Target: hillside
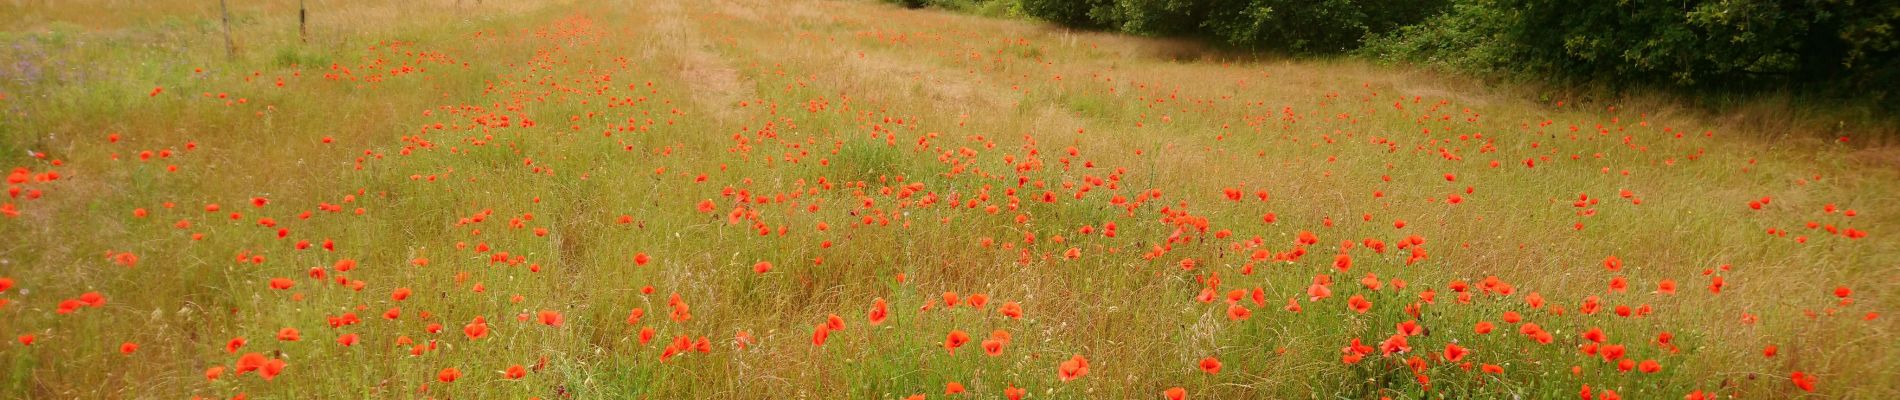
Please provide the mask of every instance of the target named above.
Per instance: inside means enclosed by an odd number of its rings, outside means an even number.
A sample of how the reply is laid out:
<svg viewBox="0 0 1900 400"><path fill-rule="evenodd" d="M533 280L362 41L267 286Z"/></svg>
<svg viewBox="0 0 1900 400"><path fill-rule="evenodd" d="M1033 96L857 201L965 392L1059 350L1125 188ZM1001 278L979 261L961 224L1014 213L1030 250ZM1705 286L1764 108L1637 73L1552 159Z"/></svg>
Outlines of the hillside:
<svg viewBox="0 0 1900 400"><path fill-rule="evenodd" d="M0 3L0 165L9 171L0 229L0 398L1151 398L1621 398L1892 398L1900 395L1900 240L1900 150L1851 134L1826 140L1786 133L1773 120L1712 118L1669 105L1534 100L1454 76L1347 60L1232 60L1189 42L1071 31L1051 25L860 2L751 0L314 2L302 36L295 1L232 2L228 29L216 3L83 1Z"/></svg>

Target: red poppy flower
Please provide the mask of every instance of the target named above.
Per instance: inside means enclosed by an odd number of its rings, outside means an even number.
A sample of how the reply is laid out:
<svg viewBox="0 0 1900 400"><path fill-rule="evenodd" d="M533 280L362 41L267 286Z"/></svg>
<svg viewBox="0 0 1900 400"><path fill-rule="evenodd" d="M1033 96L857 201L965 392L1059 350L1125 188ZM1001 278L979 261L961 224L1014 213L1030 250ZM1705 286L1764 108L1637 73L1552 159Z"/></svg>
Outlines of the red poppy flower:
<svg viewBox="0 0 1900 400"><path fill-rule="evenodd" d="M952 330L947 336L943 344L943 346L953 355L955 350L970 341L970 338L968 334L959 330Z"/></svg>
<svg viewBox="0 0 1900 400"><path fill-rule="evenodd" d="M1358 313L1363 314L1369 311L1372 305L1372 304L1360 295L1354 295L1348 299L1348 305L1350 309Z"/></svg>
<svg viewBox="0 0 1900 400"><path fill-rule="evenodd" d="M1058 378L1063 382L1068 382L1086 375L1089 367L1088 360L1079 354L1058 364Z"/></svg>
<svg viewBox="0 0 1900 400"><path fill-rule="evenodd" d="M1809 392L1814 392L1817 379L1815 376L1800 371L1796 371L1791 374L1791 381L1798 387L1804 391Z"/></svg>
<svg viewBox="0 0 1900 400"><path fill-rule="evenodd" d="M869 323L874 326L882 324L887 319L889 314L887 301L882 298L878 298L874 300L872 308L868 313Z"/></svg>

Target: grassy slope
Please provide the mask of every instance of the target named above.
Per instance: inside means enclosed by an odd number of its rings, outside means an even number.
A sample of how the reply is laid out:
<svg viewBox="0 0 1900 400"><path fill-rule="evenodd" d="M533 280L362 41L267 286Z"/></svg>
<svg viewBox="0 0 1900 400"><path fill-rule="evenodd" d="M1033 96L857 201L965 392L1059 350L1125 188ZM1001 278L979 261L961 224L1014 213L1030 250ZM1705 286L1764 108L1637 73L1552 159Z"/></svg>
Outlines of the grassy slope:
<svg viewBox="0 0 1900 400"><path fill-rule="evenodd" d="M1664 109L1634 110L1531 104L1436 75L1343 62L1194 62L1191 47L1168 43L852 2L659 1L601 5L441 1L427 9L395 3L317 4L312 42L297 43L290 2L263 2L235 10L241 57L227 61L211 7L139 2L145 21L32 2L0 3L12 63L0 83L0 166L58 172L58 181L17 183L19 217L0 217L0 274L15 284L0 294L0 337L35 336L34 345L0 344L6 397L522 397L900 397L957 382L988 399L1015 385L1038 397L1146 397L1179 385L1196 397L1569 397L1585 384L1636 398L1676 397L1695 389L1769 398L1796 396L1791 371L1819 375L1818 396L1879 399L1900 394L1893 311L1900 302L1900 249L1887 237L1900 223L1892 150L1782 137ZM1404 354L1342 364L1340 349L1355 337L1377 346L1427 290L1438 294L1416 317L1426 330ZM1593 326L1661 373L1626 372L1577 350ZM282 376L202 375L251 351L286 361ZM1509 310L1549 330L1555 341L1538 345L1500 318ZM679 336L708 340L712 351L658 359ZM1088 376L1062 383L1056 366L1077 353L1090 360ZM1434 356L1452 342L1472 349L1470 369ZM59 303L96 290L106 302L61 315ZM946 293L987 295L985 307L945 309ZM834 313L847 325L816 347L812 333ZM890 302L890 320L873 327L865 315L876 297ZM978 348L997 329L1013 338L998 357ZM1428 364L1429 393L1402 364L1415 355ZM1251 318L1231 321L1226 296L1236 289ZM952 329L974 338L952 354L941 347ZM472 341L460 329L482 316L489 335ZM1307 287L1330 278L1331 298L1310 300ZM1397 245L1413 235L1424 240L1422 261ZM1652 308L1644 318L1612 316L1616 305ZM1474 283L1469 305L1448 288L1455 280ZM1488 276L1512 289L1508 296L1476 288ZM1345 306L1357 294L1374 304L1364 315ZM1212 376L1196 368L1209 355L1225 364ZM501 378L510 365L532 367L524 380ZM1025 309L1020 321L999 315L1006 301ZM1806 225L1865 231L1861 240ZM1605 310L1585 316L1579 306L1593 296ZM1676 295L1653 293L1663 279L1680 285ZM691 319L675 319L673 295L689 308ZM450 366L465 374L450 384L436 380ZM1500 325L1488 336L1471 332L1480 320ZM1674 353L1653 342L1664 331L1673 335ZM332 327L330 321L353 312L362 322ZM540 324L542 310L560 314L559 326ZM1354 260L1348 272L1333 268L1342 251ZM139 260L128 268L111 256L129 251ZM1854 289L1847 304L1831 294L1841 285ZM1625 262L1620 272L1601 266L1612 255ZM249 342L234 354L224 346L238 336ZM287 326L300 341L274 339Z"/></svg>

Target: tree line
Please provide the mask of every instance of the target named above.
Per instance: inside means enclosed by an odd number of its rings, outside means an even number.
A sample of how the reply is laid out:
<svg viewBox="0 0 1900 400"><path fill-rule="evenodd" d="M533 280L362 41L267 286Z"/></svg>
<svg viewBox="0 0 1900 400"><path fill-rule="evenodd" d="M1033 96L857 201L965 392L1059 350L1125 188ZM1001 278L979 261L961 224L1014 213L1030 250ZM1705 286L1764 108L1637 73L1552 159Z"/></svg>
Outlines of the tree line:
<svg viewBox="0 0 1900 400"><path fill-rule="evenodd" d="M985 10L1035 18L1071 27L1122 32L1141 35L1198 37L1232 48L1302 56L1353 55L1384 61L1428 64L1486 73L1528 76L1569 84L1621 86L1640 85L1696 89L1753 91L1798 88L1833 90L1876 99L1888 98L1900 85L1900 0L884 0L912 7L934 6L962 10Z"/></svg>

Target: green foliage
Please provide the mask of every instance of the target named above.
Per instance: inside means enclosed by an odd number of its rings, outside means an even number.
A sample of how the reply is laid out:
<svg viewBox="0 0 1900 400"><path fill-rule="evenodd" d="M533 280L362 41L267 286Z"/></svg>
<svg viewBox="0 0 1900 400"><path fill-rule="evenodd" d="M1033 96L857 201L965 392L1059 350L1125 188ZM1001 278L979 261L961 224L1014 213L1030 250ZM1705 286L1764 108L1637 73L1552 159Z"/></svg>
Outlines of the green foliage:
<svg viewBox="0 0 1900 400"><path fill-rule="evenodd" d="M1068 26L1087 28L1106 28L1109 24L1100 22L1092 15L1097 13L1098 8L1103 13L1108 13L1114 6L1114 0L1019 0L1023 12L1029 16Z"/></svg>
<svg viewBox="0 0 1900 400"><path fill-rule="evenodd" d="M1372 41L1362 52L1382 58L1429 62L1482 70L1527 73L1565 81L1622 84L1659 84L1683 87L1754 89L1825 82L1843 88L1863 88L1900 78L1900 38L1894 30L1900 22L1900 3L1847 0L1780 1L1776 0L1631 0L1611 2L1582 0L1457 0L1448 12Z"/></svg>
<svg viewBox="0 0 1900 400"><path fill-rule="evenodd" d="M1098 7L1091 10L1091 16L1105 25L1127 33L1155 36L1193 34L1197 32L1205 18L1211 2L1199 0L1115 0L1112 7Z"/></svg>
<svg viewBox="0 0 1900 400"><path fill-rule="evenodd" d="M841 176L854 181L872 182L882 176L886 177L899 174L903 156L895 147L866 140L850 140L841 146L834 162L837 170L842 171Z"/></svg>
<svg viewBox="0 0 1900 400"><path fill-rule="evenodd" d="M1445 13L1434 16L1421 23L1404 27L1394 32L1369 39L1358 53L1379 60L1401 60L1448 66L1461 70L1481 72L1502 72L1519 68L1512 61L1520 56L1521 47L1505 41L1499 34L1517 17L1512 11L1491 5L1486 2L1459 0L1450 5Z"/></svg>
<svg viewBox="0 0 1900 400"><path fill-rule="evenodd" d="M962 10L978 15L990 17L1017 17L1021 15L1017 2L1010 0L948 0L951 1L961 1L971 3Z"/></svg>
<svg viewBox="0 0 1900 400"><path fill-rule="evenodd" d="M331 58L327 55L306 49L300 46L284 46L279 48L273 60L274 65L281 67L323 67L331 64Z"/></svg>
<svg viewBox="0 0 1900 400"><path fill-rule="evenodd" d="M1100 0L1074 1L1049 0L1021 0L1025 14L1065 25L1088 28L1100 28L1151 36L1171 35L1206 36L1235 47L1282 50L1300 53L1337 53L1357 48L1364 38L1418 22L1435 14L1445 5L1444 0Z"/></svg>
<svg viewBox="0 0 1900 400"><path fill-rule="evenodd" d="M884 0L885 2L895 4L909 8L921 8L927 5L927 0Z"/></svg>
<svg viewBox="0 0 1900 400"><path fill-rule="evenodd" d="M1900 81L1900 2L1857 0L1113 0L883 0L911 7L937 7L989 15L1027 16L1077 28L1109 30L1141 35L1199 37L1237 48L1304 54L1354 53L1377 60L1418 62L1489 75L1514 75L1552 83L1617 90L1636 87L1660 87L1699 96L1719 92L1737 94L1790 90L1808 96L1856 98L1894 107L1884 100L1900 94L1890 83Z"/></svg>
<svg viewBox="0 0 1900 400"><path fill-rule="evenodd" d="M933 7L991 17L1006 17L1017 16L1021 14L1015 7L1020 3L1016 0L881 0L888 3L914 9L929 7Z"/></svg>
<svg viewBox="0 0 1900 400"><path fill-rule="evenodd" d="M1353 50L1367 37L1397 30L1401 27L1419 22L1439 12L1446 3L1441 0L1398 1L1362 0L1228 0L1243 5L1214 8L1204 26L1208 32L1231 44L1245 47L1283 49L1301 53L1335 53Z"/></svg>

